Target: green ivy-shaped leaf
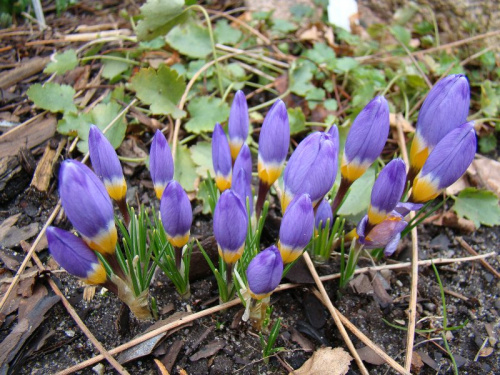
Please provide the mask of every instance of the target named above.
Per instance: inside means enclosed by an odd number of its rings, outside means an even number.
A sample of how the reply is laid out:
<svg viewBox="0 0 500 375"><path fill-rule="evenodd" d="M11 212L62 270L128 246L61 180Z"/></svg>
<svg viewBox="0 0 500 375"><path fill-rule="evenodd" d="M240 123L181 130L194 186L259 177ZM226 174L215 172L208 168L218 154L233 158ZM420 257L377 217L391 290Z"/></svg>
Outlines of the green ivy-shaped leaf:
<svg viewBox="0 0 500 375"><path fill-rule="evenodd" d="M191 158L191 154L188 148L184 146L179 146L176 151L174 179L179 182L186 191L195 191L195 182L198 177L196 170L196 166Z"/></svg>
<svg viewBox="0 0 500 375"><path fill-rule="evenodd" d="M480 190L473 188L467 188L462 191L459 194L455 199L454 209L459 216L465 217L474 222L474 225L478 228L482 224L489 226L500 225L500 210L498 197L493 192L486 190Z"/></svg>
<svg viewBox="0 0 500 375"><path fill-rule="evenodd" d="M192 21L188 21L174 27L168 34L166 38L167 43L181 54L194 58L203 58L212 52L211 43L209 33L207 28L205 28L198 23Z"/></svg>
<svg viewBox="0 0 500 375"><path fill-rule="evenodd" d="M157 70L151 68L143 68L131 79L130 88L136 91L137 97L143 102L150 105L150 109L153 114L163 114L167 115L171 114L175 118L182 118L187 114L176 106L184 92L186 85L183 77L174 70L162 64Z"/></svg>
<svg viewBox="0 0 500 375"><path fill-rule="evenodd" d="M181 22L183 15L184 0L148 0L145 4L141 6L140 11L142 18L137 25L136 31L139 40L150 40L159 36L163 36L169 32L178 22Z"/></svg>
<svg viewBox="0 0 500 375"><path fill-rule="evenodd" d="M71 86L65 85L61 85L50 82L43 86L38 83L31 86L27 92L29 99L33 101L35 105L45 110L52 112L76 113L77 109L73 101L73 96L75 95L75 91Z"/></svg>
<svg viewBox="0 0 500 375"><path fill-rule="evenodd" d="M305 116L300 107L295 107L297 108L288 108L287 113L288 111L288 115L290 127L290 134L293 135L301 132L305 130L306 128L305 123L306 121Z"/></svg>
<svg viewBox="0 0 500 375"><path fill-rule="evenodd" d="M55 73L58 75L62 75L62 74L75 68L78 64L77 54L74 49L70 49L62 53L58 53L54 55L51 59L51 61L44 70L44 73L50 74Z"/></svg>
<svg viewBox="0 0 500 375"><path fill-rule="evenodd" d="M228 104L224 102L219 98L203 96L194 98L191 100L188 106L188 110L191 118L185 125L185 129L190 132L197 134L204 132L212 131L217 122L221 123L228 120L230 108Z"/></svg>

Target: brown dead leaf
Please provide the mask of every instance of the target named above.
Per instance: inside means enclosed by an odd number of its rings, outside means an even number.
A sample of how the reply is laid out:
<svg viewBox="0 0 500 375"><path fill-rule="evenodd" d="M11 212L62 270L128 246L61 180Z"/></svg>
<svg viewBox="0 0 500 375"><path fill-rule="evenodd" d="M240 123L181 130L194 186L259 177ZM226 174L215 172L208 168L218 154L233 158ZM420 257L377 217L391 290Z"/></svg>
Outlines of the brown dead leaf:
<svg viewBox="0 0 500 375"><path fill-rule="evenodd" d="M201 359L210 357L216 354L222 349L223 349L226 344L226 342L221 340L213 340L206 345L194 354L191 356L189 358L191 362L195 362Z"/></svg>
<svg viewBox="0 0 500 375"><path fill-rule="evenodd" d="M451 211L447 211L447 212L436 214L429 217L423 223L430 224L428 223L438 226L442 226L459 229L465 233L473 233L476 229L473 222L467 219L458 217L455 212Z"/></svg>
<svg viewBox="0 0 500 375"><path fill-rule="evenodd" d="M466 188L471 186L467 180L466 176L464 175L458 180L453 184L447 188L446 189L445 191L447 195L456 195Z"/></svg>
<svg viewBox="0 0 500 375"><path fill-rule="evenodd" d="M479 355L481 357L487 357L491 355L493 352L495 350L491 347L485 347L480 350Z"/></svg>
<svg viewBox="0 0 500 375"><path fill-rule="evenodd" d="M313 25L313 26L307 29L300 32L299 31L298 38L301 40L305 40L316 41L320 39L320 33L315 25Z"/></svg>
<svg viewBox="0 0 500 375"><path fill-rule="evenodd" d="M467 173L473 184L480 188L484 188L490 190L500 197L500 162L495 160L484 157L480 157L473 161L471 165L467 171Z"/></svg>
<svg viewBox="0 0 500 375"><path fill-rule="evenodd" d="M411 133L415 132L415 128L411 125L411 123L406 120L401 113L393 114L395 113L390 113L389 117L390 121L390 126L394 128L398 128L398 123L402 126L403 132L410 133Z"/></svg>
<svg viewBox="0 0 500 375"><path fill-rule="evenodd" d="M365 274L361 274L357 276L354 279L349 282L349 286L351 286L356 293L361 294L368 294L373 292L373 288L368 276Z"/></svg>
<svg viewBox="0 0 500 375"><path fill-rule="evenodd" d="M361 348L356 350L362 360L370 364L377 365L381 365L385 363L385 360L378 355L374 350L367 346Z"/></svg>
<svg viewBox="0 0 500 375"><path fill-rule="evenodd" d="M424 365L424 363L422 360L421 356L415 351L414 351L412 356L411 367L411 372L415 374L419 374Z"/></svg>
<svg viewBox="0 0 500 375"><path fill-rule="evenodd" d="M319 349L298 369L290 373L290 375L345 375L348 371L353 358L342 348L333 348L327 347Z"/></svg>
<svg viewBox="0 0 500 375"><path fill-rule="evenodd" d="M311 341L301 334L299 331L292 327L291 330L291 335L290 339L294 342L298 344L303 350L307 352L311 352L314 351L315 346L314 345Z"/></svg>

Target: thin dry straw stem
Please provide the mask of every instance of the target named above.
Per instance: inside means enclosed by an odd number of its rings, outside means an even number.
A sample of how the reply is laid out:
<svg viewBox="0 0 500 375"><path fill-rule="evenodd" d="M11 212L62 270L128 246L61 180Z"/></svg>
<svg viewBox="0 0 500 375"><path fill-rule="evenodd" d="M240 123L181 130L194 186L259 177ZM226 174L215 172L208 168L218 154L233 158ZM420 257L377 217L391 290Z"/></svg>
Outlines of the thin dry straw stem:
<svg viewBox="0 0 500 375"><path fill-rule="evenodd" d="M42 238L46 231L46 230L51 224L59 212L61 208L61 202L60 199L49 217L47 221L33 243L19 268L16 273L11 284L4 295L4 296L0 302L0 311L4 306L14 288L17 284L19 280L21 275L24 271L34 252L36 247ZM103 133L107 132L112 125L123 115L127 112L129 108L137 102L137 99L133 99L127 107L122 110L106 127L103 131ZM73 142L70 148L72 151L78 140L78 136ZM88 151L81 162L85 162L89 156Z"/></svg>
<svg viewBox="0 0 500 375"><path fill-rule="evenodd" d="M478 255L478 253L461 237L456 237L457 240L463 248L471 254L474 255ZM500 273L494 268L486 261L484 259L480 259L479 262L490 272L500 279Z"/></svg>
<svg viewBox="0 0 500 375"><path fill-rule="evenodd" d="M378 346L375 344L366 336L352 323L334 307L333 308L334 310L343 324L360 339L363 343L369 347L383 359L385 360L388 365L401 374L408 375L411 373L406 370L386 353ZM321 294L317 289L314 289L313 292L318 299L327 307L329 306Z"/></svg>
<svg viewBox="0 0 500 375"><path fill-rule="evenodd" d="M50 277L48 280L49 284L56 295L59 296L61 301L68 312L74 320L78 326L92 343L105 358L118 372L120 374L128 375L129 373L103 346L95 337L87 327L69 302L65 297L54 281ZM40 271L47 271L35 252L32 256Z"/></svg>
<svg viewBox="0 0 500 375"><path fill-rule="evenodd" d="M321 294L324 303L330 312L334 321L342 336L346 344L354 358L362 374L370 375L354 346L332 303L314 266L308 252L307 251L303 253L303 257L314 280Z"/></svg>
<svg viewBox="0 0 500 375"><path fill-rule="evenodd" d="M241 303L240 299L235 299L230 302L207 309L185 317L147 333L127 343L108 351L110 354L114 355L141 343L155 336L184 324L237 305ZM419 265L425 266L429 266L433 263L438 264L452 263L472 261L489 257L495 256L496 252L492 252L483 255L459 258L441 258L433 260L424 260L419 262ZM410 267L411 263L407 262L400 264L361 268L356 270L354 274L364 273L372 271L377 271L387 269L404 269ZM102 355L99 355L64 370L58 374L69 374L87 367L104 359ZM274 292L286 291L303 285L288 283L279 285ZM366 343L369 339L357 330L346 324L347 327L361 340ZM329 275L321 276L320 280L325 281L340 278L340 273Z"/></svg>
<svg viewBox="0 0 500 375"><path fill-rule="evenodd" d="M405 361L405 369L409 371L411 367L415 335L416 317L416 308L418 292L418 237L417 228L415 227L411 229L412 247L411 270L411 281L410 298L408 312L408 324L407 339ZM401 150L401 155L407 166L409 165L409 160L403 130L400 122L397 122L398 143ZM412 210L410 213L410 220L414 218L415 214Z"/></svg>

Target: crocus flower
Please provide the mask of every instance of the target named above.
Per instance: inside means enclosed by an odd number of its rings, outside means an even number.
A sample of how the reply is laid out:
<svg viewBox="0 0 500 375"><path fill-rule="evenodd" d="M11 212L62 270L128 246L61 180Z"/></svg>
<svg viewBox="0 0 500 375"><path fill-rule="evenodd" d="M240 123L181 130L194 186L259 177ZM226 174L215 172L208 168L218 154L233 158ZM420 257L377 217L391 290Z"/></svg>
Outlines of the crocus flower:
<svg viewBox="0 0 500 375"><path fill-rule="evenodd" d="M117 233L114 220L114 215L112 203L108 194L103 184L93 172L86 165L74 160L67 160L62 163L59 174L59 191L63 207L67 216L75 228L82 236L91 249L95 250L104 255L114 253L117 239Z"/></svg>
<svg viewBox="0 0 500 375"><path fill-rule="evenodd" d="M173 179L174 173L174 164L169 145L165 137L161 131L157 130L151 144L150 155L150 171L156 195L158 199L161 199L164 190L168 183Z"/></svg>
<svg viewBox="0 0 500 375"><path fill-rule="evenodd" d="M315 228L318 229L323 229L327 226L327 221L330 220L329 223L330 229L333 225L333 215L332 210L330 206L330 204L326 199L322 199L322 200L319 204L316 210L315 219Z"/></svg>
<svg viewBox="0 0 500 375"><path fill-rule="evenodd" d="M270 186L279 178L287 155L290 139L290 132L288 116L285 104L281 100L277 100L270 109L265 118L260 132L259 141L258 168L258 173L260 180L268 186Z"/></svg>
<svg viewBox="0 0 500 375"><path fill-rule="evenodd" d="M229 144L230 147L232 160L234 161L238 155L242 146L247 138L249 130L249 119L247 102L244 94L240 89L235 94L231 108L228 122Z"/></svg>
<svg viewBox="0 0 500 375"><path fill-rule="evenodd" d="M377 96L368 103L355 119L348 134L345 145L344 153L341 165L341 173L344 178L351 183L361 177L377 157L381 154L387 139L389 131L389 105L383 96Z"/></svg>
<svg viewBox="0 0 500 375"><path fill-rule="evenodd" d="M217 123L215 126L212 137L212 156L213 166L215 173L215 181L218 189L222 192L231 187L232 167L231 153L227 138L221 125Z"/></svg>
<svg viewBox="0 0 500 375"><path fill-rule="evenodd" d="M260 300L270 295L276 288L279 284L282 277L283 269L283 262L277 247L273 245L264 250L254 257L249 264L246 272L250 294L255 300Z"/></svg>
<svg viewBox="0 0 500 375"><path fill-rule="evenodd" d="M337 174L337 155L338 151L335 140L328 133L316 132L306 137L297 147L291 156L284 172L284 189L281 204L284 213L288 205L293 198L302 194L308 194L314 206L329 192L333 185Z"/></svg>
<svg viewBox="0 0 500 375"><path fill-rule="evenodd" d="M89 284L101 284L105 282L107 277L105 269L95 253L88 246L82 239L71 233L55 227L48 227L46 233L49 249L52 256L57 262L61 266L69 273L82 279Z"/></svg>
<svg viewBox="0 0 500 375"><path fill-rule="evenodd" d="M446 188L459 179L473 161L477 145L473 122L468 122L451 131L436 146L429 156L422 169L413 182L412 194L410 198L410 202L421 203L426 202L435 198Z"/></svg>
<svg viewBox="0 0 500 375"><path fill-rule="evenodd" d="M164 191L160 205L160 211L163 225L167 234L169 242L175 247L181 248L188 242L193 218L191 205L188 196L180 184L176 181L172 179L168 184Z"/></svg>
<svg viewBox="0 0 500 375"><path fill-rule="evenodd" d="M384 220L391 211L393 211L400 200L404 191L406 182L406 166L403 160L397 158L388 163L381 171L374 184L371 195L371 202L368 211L368 216L370 225L378 224Z"/></svg>
<svg viewBox="0 0 500 375"><path fill-rule="evenodd" d="M251 182L252 178L252 159L250 150L248 146L249 145L244 144L241 148L241 149L234 163L233 170L238 172L240 168L243 168L247 176L249 182Z"/></svg>
<svg viewBox="0 0 500 375"><path fill-rule="evenodd" d="M284 264L290 263L297 259L302 253L303 249L307 246L313 234L314 226L314 215L312 203L310 198L307 194L303 194L293 199L283 217L280 228L279 239L278 245Z"/></svg>
<svg viewBox="0 0 500 375"><path fill-rule="evenodd" d="M219 254L227 264L234 264L242 255L247 232L248 220L246 210L237 194L229 189L221 194L216 206L213 218L213 223L214 235L218 245Z"/></svg>
<svg viewBox="0 0 500 375"><path fill-rule="evenodd" d="M466 122L467 116L469 111L470 95L470 90L467 77L461 74L450 75L439 81L430 91L424 102L420 111L416 127L416 132L412 144L410 154L410 165L413 171L414 175L420 171L431 152L444 136L454 129Z"/></svg>
<svg viewBox="0 0 500 375"><path fill-rule="evenodd" d="M114 149L109 141L96 125L91 125L88 138L90 158L94 171L104 184L111 198L116 201L120 201L125 199L127 188L120 162Z"/></svg>
<svg viewBox="0 0 500 375"><path fill-rule="evenodd" d="M405 229L408 223L397 212L393 211L387 216L385 220L371 228L368 233L364 233L368 223L368 215L365 216L358 224L356 231L359 237L358 239L359 243L363 244L366 249L384 248L384 255L389 256L395 252L398 243L401 237L400 233Z"/></svg>
<svg viewBox="0 0 500 375"><path fill-rule="evenodd" d="M251 184L248 178L246 171L242 167L238 171L235 169L233 174L232 181L232 185L231 190L235 192L241 200L245 208L248 200L249 202L250 212L254 211L253 210L253 201Z"/></svg>

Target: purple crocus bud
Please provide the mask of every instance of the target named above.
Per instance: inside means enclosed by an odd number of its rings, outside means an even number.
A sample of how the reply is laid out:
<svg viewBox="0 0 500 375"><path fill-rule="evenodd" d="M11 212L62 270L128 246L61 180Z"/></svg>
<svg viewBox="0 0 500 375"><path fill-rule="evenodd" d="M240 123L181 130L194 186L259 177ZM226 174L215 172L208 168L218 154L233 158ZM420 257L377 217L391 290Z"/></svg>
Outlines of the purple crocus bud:
<svg viewBox="0 0 500 375"><path fill-rule="evenodd" d="M227 264L234 264L242 255L247 232L248 220L246 210L237 194L231 190L227 190L221 194L216 206L213 218L213 223L214 235L218 245L219 254Z"/></svg>
<svg viewBox="0 0 500 375"><path fill-rule="evenodd" d="M338 128L336 125L332 125L332 126L326 133L331 136L334 142L336 149L338 150L340 149L339 144L339 133Z"/></svg>
<svg viewBox="0 0 500 375"><path fill-rule="evenodd" d="M246 172L242 167L238 171L235 169L233 174L232 181L232 185L231 190L235 192L241 200L245 208L247 204L247 199L249 203L250 213L253 212L253 203L252 190L251 185Z"/></svg>
<svg viewBox="0 0 500 375"><path fill-rule="evenodd" d="M395 251L398 243L401 237L400 234L406 227L408 223L404 221L402 216L393 211L393 212L389 214L385 220L375 226L367 233L364 232L368 224L368 215L365 216L358 224L356 231L359 237L358 241L367 249L385 248L383 253L387 256L391 256Z"/></svg>
<svg viewBox="0 0 500 375"><path fill-rule="evenodd" d="M277 100L270 109L265 118L260 132L259 141L258 168L258 173L260 180L268 186L271 186L280 176L288 151L290 140L290 132L288 116L286 107L282 100Z"/></svg>
<svg viewBox="0 0 500 375"><path fill-rule="evenodd" d="M399 202L396 206L394 210L395 211L402 216L405 217L412 211L416 211L420 210L423 206L423 204L420 204L408 202Z"/></svg>
<svg viewBox="0 0 500 375"><path fill-rule="evenodd" d="M314 215L312 203L310 198L307 194L303 194L293 199L283 217L280 228L279 239L278 245L284 264L290 263L297 259L302 253L303 249L307 246L313 234L314 228Z"/></svg>
<svg viewBox="0 0 500 375"><path fill-rule="evenodd" d="M161 131L157 130L151 144L150 153L150 172L157 198L161 199L164 190L168 183L173 179L174 173L174 164L170 148L164 135Z"/></svg>
<svg viewBox="0 0 500 375"><path fill-rule="evenodd" d="M470 89L468 80L466 76L461 74L454 74L446 77L441 80L431 89L424 102L419 113L415 136L412 143L410 154L410 165L413 171L414 175L420 171L432 150L449 132L466 122L467 116L469 111L470 97Z"/></svg>
<svg viewBox="0 0 500 375"><path fill-rule="evenodd" d="M160 205L160 210L162 222L168 237L169 242L175 247L181 248L188 242L193 218L191 205L188 196L180 184L176 181L172 179L168 184L163 193Z"/></svg>
<svg viewBox="0 0 500 375"><path fill-rule="evenodd" d="M315 228L318 229L324 229L327 224L328 219L329 221L329 225L330 229L332 228L333 224L333 215L332 210L330 204L326 199L322 199L317 208L315 218Z"/></svg>
<svg viewBox="0 0 500 375"><path fill-rule="evenodd" d="M231 153L227 138L221 125L217 123L214 128L212 139L212 156L213 166L215 173L215 181L219 191L223 192L231 187L232 169L232 164Z"/></svg>
<svg viewBox="0 0 500 375"><path fill-rule="evenodd" d="M446 188L455 182L463 175L474 159L477 143L473 122L468 122L451 131L439 142L429 156L422 169L415 178L413 183L412 194L410 198L410 202L421 203L426 202L435 198Z"/></svg>
<svg viewBox="0 0 500 375"><path fill-rule="evenodd" d="M370 225L378 224L384 220L391 211L393 211L403 195L406 183L406 166L403 160L398 158L391 161L382 169L377 178L373 187L371 195L371 203L368 212L368 216Z"/></svg>
<svg viewBox="0 0 500 375"><path fill-rule="evenodd" d="M329 134L321 132L315 132L306 137L297 147L286 166L284 173L284 189L281 201L282 211L285 212L289 203L295 196L299 196L303 194L308 194L314 206L329 192L333 185L337 174L337 157L338 149L336 148L335 141Z"/></svg>
<svg viewBox="0 0 500 375"><path fill-rule="evenodd" d="M75 160L67 160L62 163L59 174L59 192L62 204L67 216L77 231L80 233L91 249L95 250L104 255L110 254L114 254L117 237L117 233L115 225L113 207L109 196L103 184L95 174L85 165Z"/></svg>
<svg viewBox="0 0 500 375"><path fill-rule="evenodd" d="M386 99L382 96L377 96L368 103L355 119L348 134L345 145L344 153L341 165L341 173L344 178L351 183L361 177L372 163L381 154L387 139L389 131L389 107Z"/></svg>
<svg viewBox="0 0 500 375"><path fill-rule="evenodd" d="M249 182L251 182L252 178L252 159L250 150L248 146L249 145L244 144L241 148L241 149L234 163L233 170L235 171L239 171L240 167L244 169L247 176Z"/></svg>
<svg viewBox="0 0 500 375"><path fill-rule="evenodd" d="M114 149L109 141L96 125L91 125L88 139L90 158L94 171L104 184L108 193L113 200L118 201L125 199L127 188L120 162Z"/></svg>
<svg viewBox="0 0 500 375"><path fill-rule="evenodd" d="M230 147L232 160L236 160L242 146L247 138L249 130L249 124L248 105L244 94L240 89L235 94L231 108L228 122L229 144Z"/></svg>
<svg viewBox="0 0 500 375"><path fill-rule="evenodd" d="M69 273L82 279L89 284L101 284L105 282L107 277L105 269L95 253L88 246L82 239L71 233L55 227L51 226L47 228L46 233L49 249L52 256L57 262L62 267Z"/></svg>
<svg viewBox="0 0 500 375"><path fill-rule="evenodd" d="M246 272L250 294L255 300L260 300L269 296L274 291L281 281L283 270L283 262L277 247L273 245L264 250L254 257L249 264Z"/></svg>

